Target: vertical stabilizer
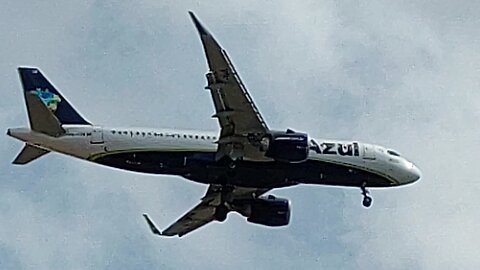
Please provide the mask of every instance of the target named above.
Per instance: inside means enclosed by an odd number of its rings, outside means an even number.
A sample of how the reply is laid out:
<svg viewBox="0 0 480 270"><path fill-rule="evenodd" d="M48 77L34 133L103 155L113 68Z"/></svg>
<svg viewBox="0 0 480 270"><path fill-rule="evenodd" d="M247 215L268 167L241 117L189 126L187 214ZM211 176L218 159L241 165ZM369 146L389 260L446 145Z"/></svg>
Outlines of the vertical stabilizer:
<svg viewBox="0 0 480 270"><path fill-rule="evenodd" d="M70 104L60 93L47 79L41 72L39 69L35 68L20 67L18 70L26 99L29 93L30 94L37 96L42 103L51 111L61 124L67 124L90 125Z"/></svg>
<svg viewBox="0 0 480 270"><path fill-rule="evenodd" d="M91 125L83 118L77 112L58 91L42 74L39 69L33 68L20 67L18 70L23 89L24 96L31 130L37 132L45 134L49 136L56 137L62 136L65 132L61 124ZM27 143L12 163L17 164L26 164L50 152L49 150L44 149L28 144ZM8 135L12 136L10 128L7 132Z"/></svg>

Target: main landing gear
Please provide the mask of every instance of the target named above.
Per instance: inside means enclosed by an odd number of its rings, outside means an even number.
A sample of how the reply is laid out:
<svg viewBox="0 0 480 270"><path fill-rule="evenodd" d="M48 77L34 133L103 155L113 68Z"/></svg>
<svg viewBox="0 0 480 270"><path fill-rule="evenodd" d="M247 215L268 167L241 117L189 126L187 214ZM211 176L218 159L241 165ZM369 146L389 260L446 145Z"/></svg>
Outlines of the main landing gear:
<svg viewBox="0 0 480 270"><path fill-rule="evenodd" d="M227 204L231 203L232 199L232 195L233 187L231 186L226 185L222 185L220 189L221 194L220 197L221 202L216 208L214 213L214 217L216 221L222 222L226 220L227 216L230 211L229 207L227 207Z"/></svg>
<svg viewBox="0 0 480 270"><path fill-rule="evenodd" d="M362 192L363 198L363 199L362 203L365 208L369 208L371 205L373 201L373 200L369 195L368 197L369 192L366 188L367 183L365 182L363 182L361 187L360 187Z"/></svg>
<svg viewBox="0 0 480 270"><path fill-rule="evenodd" d="M216 221L222 222L226 220L229 210L226 206L222 204L222 205L217 206L215 210L214 217Z"/></svg>

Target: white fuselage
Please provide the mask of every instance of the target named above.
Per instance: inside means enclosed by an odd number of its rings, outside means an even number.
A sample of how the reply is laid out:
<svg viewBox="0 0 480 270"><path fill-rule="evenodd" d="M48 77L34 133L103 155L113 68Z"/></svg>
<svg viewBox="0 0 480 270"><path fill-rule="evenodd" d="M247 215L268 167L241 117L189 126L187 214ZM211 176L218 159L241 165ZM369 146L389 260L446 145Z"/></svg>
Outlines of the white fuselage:
<svg viewBox="0 0 480 270"><path fill-rule="evenodd" d="M95 126L88 126L62 125L66 133L59 137L53 137L24 128L9 129L8 135L40 148L65 154L82 159L91 160L113 153L150 151L167 152L196 151L201 152L217 152L217 132L211 132L187 130L161 129L131 128L110 128ZM308 160L325 162L363 170L382 176L390 181L390 186L406 184L416 181L421 176L418 168L412 163L400 156L388 154L392 151L380 146L355 142L314 139L309 139L311 146L309 153Z"/></svg>

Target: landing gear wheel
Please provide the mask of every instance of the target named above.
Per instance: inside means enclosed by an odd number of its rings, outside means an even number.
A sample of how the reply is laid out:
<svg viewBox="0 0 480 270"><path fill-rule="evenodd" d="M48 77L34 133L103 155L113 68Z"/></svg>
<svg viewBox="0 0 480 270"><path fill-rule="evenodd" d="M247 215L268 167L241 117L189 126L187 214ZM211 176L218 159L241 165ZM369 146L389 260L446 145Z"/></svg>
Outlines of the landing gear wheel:
<svg viewBox="0 0 480 270"><path fill-rule="evenodd" d="M367 196L366 195L363 199L363 202L362 203L365 208L369 208L371 205L373 201L373 199L371 197Z"/></svg>
<svg viewBox="0 0 480 270"><path fill-rule="evenodd" d="M216 209L214 215L216 221L222 222L226 220L228 212L229 212L227 207L224 205L219 205Z"/></svg>
<svg viewBox="0 0 480 270"><path fill-rule="evenodd" d="M372 204L373 200L372 198L368 196L369 192L366 188L367 184L366 182L363 182L360 188L361 188L362 193L363 197L363 199L362 203L365 208L369 208Z"/></svg>

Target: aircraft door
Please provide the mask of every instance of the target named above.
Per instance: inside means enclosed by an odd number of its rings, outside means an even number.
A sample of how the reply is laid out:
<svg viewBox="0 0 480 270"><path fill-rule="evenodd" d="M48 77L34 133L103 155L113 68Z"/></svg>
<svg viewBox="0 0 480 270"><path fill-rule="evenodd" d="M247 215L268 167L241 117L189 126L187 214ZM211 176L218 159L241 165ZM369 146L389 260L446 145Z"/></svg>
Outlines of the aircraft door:
<svg viewBox="0 0 480 270"><path fill-rule="evenodd" d="M364 144L363 147L363 159L370 160L375 160L375 150L373 146L369 144Z"/></svg>
<svg viewBox="0 0 480 270"><path fill-rule="evenodd" d="M103 130L102 128L98 126L94 126L92 130L91 137L91 141L90 139L91 144L100 144L104 143L103 136Z"/></svg>

